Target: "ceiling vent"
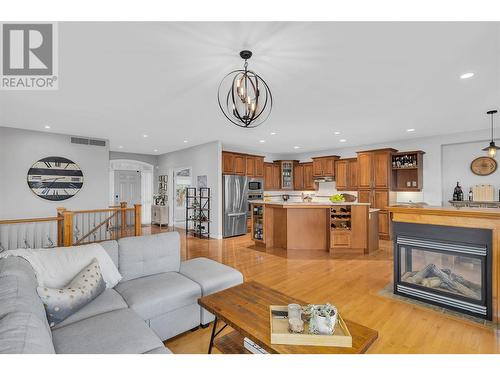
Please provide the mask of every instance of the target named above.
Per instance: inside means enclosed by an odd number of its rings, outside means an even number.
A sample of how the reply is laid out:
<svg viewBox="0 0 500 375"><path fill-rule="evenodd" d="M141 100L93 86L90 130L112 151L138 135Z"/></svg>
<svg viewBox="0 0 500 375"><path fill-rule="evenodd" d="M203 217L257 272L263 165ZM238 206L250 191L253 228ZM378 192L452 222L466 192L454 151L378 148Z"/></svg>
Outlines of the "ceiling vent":
<svg viewBox="0 0 500 375"><path fill-rule="evenodd" d="M106 146L106 141L104 140L95 139L78 137L71 137L71 143L78 144L95 146L99 146L103 147Z"/></svg>

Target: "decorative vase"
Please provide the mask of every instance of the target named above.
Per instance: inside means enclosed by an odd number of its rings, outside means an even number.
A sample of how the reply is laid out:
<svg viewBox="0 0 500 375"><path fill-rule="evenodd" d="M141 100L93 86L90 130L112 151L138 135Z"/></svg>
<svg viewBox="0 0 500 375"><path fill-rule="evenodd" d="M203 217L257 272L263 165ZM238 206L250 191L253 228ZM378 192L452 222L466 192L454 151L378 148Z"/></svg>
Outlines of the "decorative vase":
<svg viewBox="0 0 500 375"><path fill-rule="evenodd" d="M310 319L314 319L317 328L317 332L320 334L325 335L331 335L334 333L336 324L338 319L338 315L336 314L334 315L329 317L315 316Z"/></svg>

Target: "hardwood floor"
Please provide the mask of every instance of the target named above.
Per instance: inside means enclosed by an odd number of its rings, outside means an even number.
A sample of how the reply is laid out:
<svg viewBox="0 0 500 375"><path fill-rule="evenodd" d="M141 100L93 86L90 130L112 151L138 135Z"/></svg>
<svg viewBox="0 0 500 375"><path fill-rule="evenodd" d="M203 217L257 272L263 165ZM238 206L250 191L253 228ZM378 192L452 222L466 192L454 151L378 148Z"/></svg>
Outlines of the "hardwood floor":
<svg viewBox="0 0 500 375"><path fill-rule="evenodd" d="M202 240L182 235L182 258L187 259L202 256L210 258L236 268L244 274L245 280L254 280L302 300L318 303L330 302L336 305L343 316L351 320L377 330L380 338L369 348L368 353L500 353L500 329L487 327L475 322L439 312L429 308L378 295L379 291L392 281L392 243L382 240L380 244L381 249L368 255L330 255L326 252L316 251L286 251L275 249L263 249L254 246L248 235L224 240ZM194 332L188 332L167 341L166 345L175 353L206 353L210 335L210 329L199 329ZM156 233L158 228L145 229L144 233Z"/></svg>

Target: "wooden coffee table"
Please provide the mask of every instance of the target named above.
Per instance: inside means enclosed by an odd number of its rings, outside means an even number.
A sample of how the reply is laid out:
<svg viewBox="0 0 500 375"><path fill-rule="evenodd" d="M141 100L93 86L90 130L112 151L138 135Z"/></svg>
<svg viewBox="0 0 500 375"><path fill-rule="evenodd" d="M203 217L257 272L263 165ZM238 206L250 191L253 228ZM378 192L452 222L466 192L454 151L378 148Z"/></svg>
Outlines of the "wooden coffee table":
<svg viewBox="0 0 500 375"><path fill-rule="evenodd" d="M243 347L243 338L247 337L268 352L275 354L349 354L364 353L378 337L377 331L348 320L344 319L352 336L353 345L351 348L315 346L282 345L270 344L270 322L269 305L287 305L291 303L298 303L305 306L307 303L296 299L256 282L252 281L200 298L198 303L216 316L214 323L208 351L210 355L213 345L224 354L236 354L251 353ZM227 324L235 330L231 333L218 337ZM225 324L222 328L217 328L219 319Z"/></svg>

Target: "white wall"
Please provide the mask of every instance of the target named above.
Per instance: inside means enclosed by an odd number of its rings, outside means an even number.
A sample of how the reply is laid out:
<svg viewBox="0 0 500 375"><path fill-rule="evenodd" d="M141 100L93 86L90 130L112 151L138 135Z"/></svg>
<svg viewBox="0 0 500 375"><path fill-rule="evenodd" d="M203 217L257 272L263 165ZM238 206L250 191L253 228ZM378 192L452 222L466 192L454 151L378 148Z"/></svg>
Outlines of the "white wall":
<svg viewBox="0 0 500 375"><path fill-rule="evenodd" d="M469 190L473 185L484 184L490 184L495 186L495 201L499 198L498 194L500 187L500 170L498 169L492 174L488 176L478 176L473 173L470 168L470 164L472 160L480 156L485 156L486 152L481 149L487 146L487 142L469 142L447 145L443 145L442 154L442 163L447 167L442 169L442 183L443 193L442 191L443 200L447 201L452 198L453 189L458 180L464 192L465 199L467 199Z"/></svg>
<svg viewBox="0 0 500 375"><path fill-rule="evenodd" d="M104 208L108 206L108 187L109 147L89 146L70 143L70 136L51 133L22 130L12 128L0 127L0 219L7 219L52 216L56 214L56 207L65 207L69 209L87 209ZM81 190L73 197L67 200L59 202L50 202L36 196L29 188L27 184L27 173L32 164L40 159L49 156L59 156L68 158L79 165L84 175L84 184Z"/></svg>
<svg viewBox="0 0 500 375"><path fill-rule="evenodd" d="M159 167L158 172L160 175L167 174L169 177L169 204L171 208L169 210L169 221L172 222L172 215L173 209L172 205L173 193L173 172L175 168L192 167L193 186L196 186L197 176L203 175L207 175L207 186L211 188L212 197L211 206L214 210L211 213L211 237L218 238L222 238L222 171L221 166L222 162L221 158L222 146L219 141L216 141L161 155L159 157L158 163Z"/></svg>

